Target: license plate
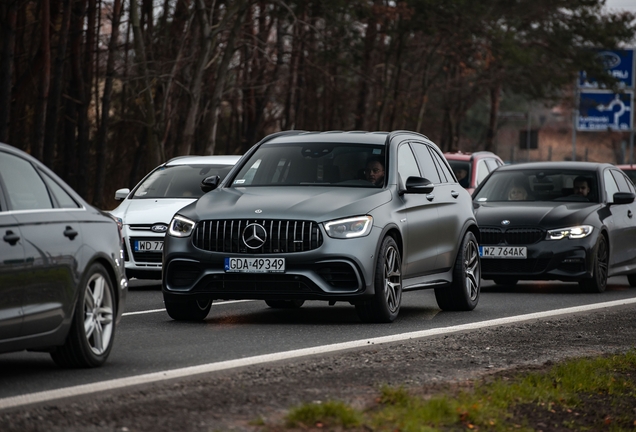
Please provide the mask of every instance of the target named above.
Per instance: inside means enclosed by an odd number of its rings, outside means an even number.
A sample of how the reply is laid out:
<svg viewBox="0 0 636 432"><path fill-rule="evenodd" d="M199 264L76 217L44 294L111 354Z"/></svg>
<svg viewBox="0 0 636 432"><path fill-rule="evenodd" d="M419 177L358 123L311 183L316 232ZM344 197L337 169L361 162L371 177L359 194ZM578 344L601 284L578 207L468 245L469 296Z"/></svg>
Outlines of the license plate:
<svg viewBox="0 0 636 432"><path fill-rule="evenodd" d="M135 252L161 252L163 249L163 240L157 241L148 241L136 240L133 247Z"/></svg>
<svg viewBox="0 0 636 432"><path fill-rule="evenodd" d="M491 246L480 246L479 248L480 258L489 258L512 259L527 259L527 247L513 247Z"/></svg>
<svg viewBox="0 0 636 432"><path fill-rule="evenodd" d="M281 273L285 271L285 258L235 258L225 257L225 272L266 273Z"/></svg>

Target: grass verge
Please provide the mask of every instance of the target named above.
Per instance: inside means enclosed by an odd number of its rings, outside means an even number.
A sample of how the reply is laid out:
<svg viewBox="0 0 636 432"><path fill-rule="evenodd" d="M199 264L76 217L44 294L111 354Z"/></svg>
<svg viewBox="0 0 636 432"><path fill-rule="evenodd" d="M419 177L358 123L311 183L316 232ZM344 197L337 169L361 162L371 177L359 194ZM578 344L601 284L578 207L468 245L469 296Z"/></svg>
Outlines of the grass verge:
<svg viewBox="0 0 636 432"><path fill-rule="evenodd" d="M472 388L435 395L424 398L410 393L403 388L382 387L376 405L363 411L356 410L342 402L334 401L301 405L289 411L284 429L321 430L348 430L417 432L466 430L503 431L636 431L636 348L624 354L571 360L554 365L547 370L521 373L508 377L491 378L476 382Z"/></svg>

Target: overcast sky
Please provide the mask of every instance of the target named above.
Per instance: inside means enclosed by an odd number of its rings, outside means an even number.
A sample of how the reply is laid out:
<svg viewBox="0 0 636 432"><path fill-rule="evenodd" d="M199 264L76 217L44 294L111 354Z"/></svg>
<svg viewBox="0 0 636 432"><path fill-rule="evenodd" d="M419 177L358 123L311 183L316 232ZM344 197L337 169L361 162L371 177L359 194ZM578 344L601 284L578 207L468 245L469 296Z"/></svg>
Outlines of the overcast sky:
<svg viewBox="0 0 636 432"><path fill-rule="evenodd" d="M606 0L606 6L608 9L619 10L625 10L636 14L636 0Z"/></svg>

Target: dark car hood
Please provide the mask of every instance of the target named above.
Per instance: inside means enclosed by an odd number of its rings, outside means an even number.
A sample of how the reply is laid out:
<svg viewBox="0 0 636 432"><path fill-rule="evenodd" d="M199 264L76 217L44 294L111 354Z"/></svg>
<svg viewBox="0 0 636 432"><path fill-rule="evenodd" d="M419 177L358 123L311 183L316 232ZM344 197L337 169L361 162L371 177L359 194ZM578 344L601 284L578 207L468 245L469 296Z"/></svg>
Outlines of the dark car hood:
<svg viewBox="0 0 636 432"><path fill-rule="evenodd" d="M196 202L179 212L185 216L200 219L237 219L252 218L275 219L301 219L321 222L338 218L366 214L375 208L391 200L391 192L387 190L367 188L304 187L262 187L240 188L222 188L209 192Z"/></svg>
<svg viewBox="0 0 636 432"><path fill-rule="evenodd" d="M489 203L479 203L479 207L475 211L476 218L479 226L502 226L502 220L510 221L508 227L523 226L538 226L545 229L571 226L584 223L588 216L599 209L602 205L595 203L570 202L566 203L552 202L523 202L519 203L503 202L493 202Z"/></svg>

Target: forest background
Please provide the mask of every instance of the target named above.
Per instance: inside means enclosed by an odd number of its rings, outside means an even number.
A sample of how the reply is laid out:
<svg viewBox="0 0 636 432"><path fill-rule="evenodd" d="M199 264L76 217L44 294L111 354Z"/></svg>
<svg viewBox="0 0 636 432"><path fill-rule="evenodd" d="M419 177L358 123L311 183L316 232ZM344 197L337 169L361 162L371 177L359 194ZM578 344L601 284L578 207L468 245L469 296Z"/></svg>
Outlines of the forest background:
<svg viewBox="0 0 636 432"><path fill-rule="evenodd" d="M636 14L604 9L605 0L79 0L0 0L0 140L31 153L50 167L84 197L99 208L113 208L114 189L133 186L151 169L171 157L193 154L241 154L267 134L281 130L413 130L431 137L444 151L466 147L496 151L495 137L502 104L555 103L572 105L572 87L581 69L611 88L615 83L595 57L595 48L614 49L632 43L636 34Z"/></svg>

